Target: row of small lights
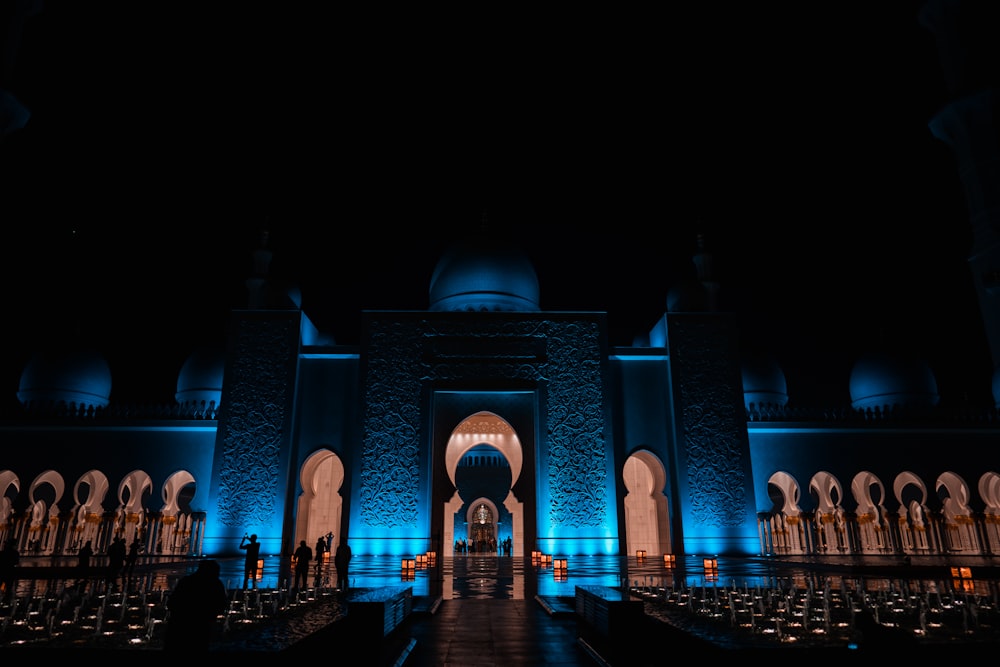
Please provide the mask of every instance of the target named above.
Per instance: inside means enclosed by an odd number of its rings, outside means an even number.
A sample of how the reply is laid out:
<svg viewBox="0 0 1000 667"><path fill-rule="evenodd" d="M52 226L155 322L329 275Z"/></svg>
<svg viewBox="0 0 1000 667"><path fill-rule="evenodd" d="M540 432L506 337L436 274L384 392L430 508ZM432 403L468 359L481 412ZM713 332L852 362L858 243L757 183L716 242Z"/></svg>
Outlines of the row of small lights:
<svg viewBox="0 0 1000 667"><path fill-rule="evenodd" d="M565 581L568 577L568 560L564 558L553 559L552 555L543 553L540 551L531 551L531 561L532 565L544 569L552 565L554 578L558 581Z"/></svg>
<svg viewBox="0 0 1000 667"><path fill-rule="evenodd" d="M415 580L415 573L417 569L423 569L436 566L436 552L429 551L425 553L416 555L415 558L404 558L401 562L401 579L404 581L411 581Z"/></svg>
<svg viewBox="0 0 1000 667"><path fill-rule="evenodd" d="M401 564L402 580L414 580L416 570L436 566L436 552L429 551L424 554L419 554L414 559L403 558ZM565 580L568 574L568 560L564 558L560 559L553 559L552 555L543 553L539 551L531 551L531 562L533 566L544 568L552 566L555 578ZM968 567L952 567L951 571L956 587L969 589L972 585L972 570ZM706 577L711 580L718 577L718 563L717 558L703 558L703 567ZM666 569L674 569L676 565L676 558L674 554L663 554L663 564ZM264 559L259 559L258 563L256 579L262 579L264 567ZM643 563L647 556L647 550L636 550L636 560ZM329 552L324 552L324 561L329 560ZM292 563L296 560L293 556Z"/></svg>
<svg viewBox="0 0 1000 667"><path fill-rule="evenodd" d="M550 554L545 554L540 551L531 551L531 564L537 567L546 568L551 565L557 578L565 578L568 573L568 559L554 559ZM717 558L704 558L703 565L706 575L709 579L718 577L718 563ZM676 558L674 554L663 554L663 564L665 568L672 569L676 567ZM645 561L647 554L646 550L637 550L636 557L640 563Z"/></svg>
<svg viewBox="0 0 1000 667"><path fill-rule="evenodd" d="M717 573L718 567L718 563L717 558L703 558L703 566L706 572L712 572ZM663 564L666 569L673 569L676 567L676 558L674 554L663 554ZM646 550L637 550L636 555L637 561L641 562L645 561L647 554Z"/></svg>
<svg viewBox="0 0 1000 667"><path fill-rule="evenodd" d="M706 579L715 581L718 577L718 563L717 558L703 558L703 567ZM673 554L663 554L663 564L666 569L674 569L676 566L676 556ZM644 562L646 557L646 550L637 550L636 555L637 561Z"/></svg>

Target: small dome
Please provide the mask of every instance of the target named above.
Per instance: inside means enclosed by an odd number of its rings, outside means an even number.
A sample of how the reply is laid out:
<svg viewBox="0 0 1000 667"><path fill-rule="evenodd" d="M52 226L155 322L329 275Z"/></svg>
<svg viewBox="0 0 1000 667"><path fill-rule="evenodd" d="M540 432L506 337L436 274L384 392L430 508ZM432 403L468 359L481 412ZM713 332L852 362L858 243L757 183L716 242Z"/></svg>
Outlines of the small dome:
<svg viewBox="0 0 1000 667"><path fill-rule="evenodd" d="M473 242L460 242L451 247L438 262L431 279L429 293L429 310L434 311L454 311L473 312L494 311L519 312L540 310L538 280L534 267L523 253L504 242L483 235Z"/></svg>
<svg viewBox="0 0 1000 667"><path fill-rule="evenodd" d="M938 405L940 399L935 376L926 363L915 359L908 359L888 354L873 354L862 356L855 364L850 375L850 393L853 407L858 410L875 409L889 410L895 407L933 407Z"/></svg>
<svg viewBox="0 0 1000 667"><path fill-rule="evenodd" d="M19 383L18 400L27 407L53 407L63 404L67 406L75 405L79 408L104 408L109 404L112 382L111 372L106 360L93 349L38 353L30 360L23 370Z"/></svg>
<svg viewBox="0 0 1000 667"><path fill-rule="evenodd" d="M788 403L787 385L785 375L776 361L768 356L760 356L745 360L742 364L742 381L746 408L750 409L751 404L759 407L770 404L783 407Z"/></svg>
<svg viewBox="0 0 1000 667"><path fill-rule="evenodd" d="M175 399L179 405L206 406L213 404L218 407L221 403L224 369L224 355L221 349L214 347L203 347L194 351L184 363L178 375L177 388Z"/></svg>

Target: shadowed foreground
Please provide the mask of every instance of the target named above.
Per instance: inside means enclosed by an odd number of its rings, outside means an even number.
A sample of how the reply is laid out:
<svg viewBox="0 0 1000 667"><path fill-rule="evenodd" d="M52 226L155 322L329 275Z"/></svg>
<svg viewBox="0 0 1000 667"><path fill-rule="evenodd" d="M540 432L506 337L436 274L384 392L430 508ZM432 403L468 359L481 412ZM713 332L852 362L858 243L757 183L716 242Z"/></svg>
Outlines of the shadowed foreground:
<svg viewBox="0 0 1000 667"><path fill-rule="evenodd" d="M661 664L672 655L717 654L724 658L781 651L794 659L837 656L855 663L871 657L918 655L923 659L966 656L1000 647L995 582L970 594L955 590L949 580L928 584L929 568L889 569L853 564L816 566L798 563L793 576L759 575L753 570L729 569L733 576L710 582L689 575L678 577L654 566L628 566L626 597L642 605L642 615L608 633L590 625L577 613L576 587L607 586L622 577L595 561L580 562L565 582L511 559L484 556L446 559L438 581L426 570L407 583L385 558L376 564L359 557L354 582L365 584L344 593L328 586L328 573L306 591L291 591L281 585L281 572L256 591L230 590L231 608L217 629L210 652L251 663L345 653L372 665L528 665ZM164 600L171 584L194 566L189 560L154 567L162 589L102 591L93 583L88 607L75 606L83 601L67 582L45 581L52 607L42 605L43 596L23 596L17 608L1 607L3 659L25 660L136 659L148 664L168 657L162 651ZM380 591L407 590L413 604L404 620L385 635L350 608ZM877 604L880 620L859 612L864 606ZM239 563L224 562L224 580L230 579Z"/></svg>

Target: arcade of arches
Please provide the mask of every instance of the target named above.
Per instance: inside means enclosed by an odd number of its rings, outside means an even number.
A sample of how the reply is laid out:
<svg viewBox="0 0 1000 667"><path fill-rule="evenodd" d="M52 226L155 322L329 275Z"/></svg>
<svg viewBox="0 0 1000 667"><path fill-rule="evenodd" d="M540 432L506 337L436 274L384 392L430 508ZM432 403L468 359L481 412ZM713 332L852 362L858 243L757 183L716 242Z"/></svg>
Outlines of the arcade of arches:
<svg viewBox="0 0 1000 667"><path fill-rule="evenodd" d="M525 461L520 439L507 421L491 412L479 412L464 419L450 434L444 458L445 471L454 492L443 504L443 544L451 546L450 556L463 546L467 552L484 550L484 545L497 552L522 557L534 547L526 546L524 502L514 495L513 488L520 477ZM627 553L643 550L653 557L670 551L668 504L663 492L667 474L660 459L646 450L639 450L629 457L622 472L625 490L624 505ZM340 543L339 529L343 507L342 487L345 471L341 458L328 449L320 449L307 459L299 473L303 491L298 502L295 543L303 539L309 544L328 532L334 533L333 547Z"/></svg>

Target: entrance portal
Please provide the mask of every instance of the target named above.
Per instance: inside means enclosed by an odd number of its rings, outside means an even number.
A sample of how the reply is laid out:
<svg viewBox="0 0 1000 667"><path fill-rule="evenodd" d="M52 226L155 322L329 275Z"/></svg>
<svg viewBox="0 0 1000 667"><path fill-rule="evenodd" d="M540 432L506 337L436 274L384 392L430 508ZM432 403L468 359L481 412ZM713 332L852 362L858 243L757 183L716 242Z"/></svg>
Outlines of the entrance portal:
<svg viewBox="0 0 1000 667"><path fill-rule="evenodd" d="M468 548L492 548L493 555L505 540L511 555L524 556L524 528L523 503L516 498L512 490L521 474L523 459L523 452L519 438L508 422L493 413L483 411L466 418L452 432L445 451L445 464L454 492L443 508L443 545L449 551L444 555L456 555L456 548L464 539ZM456 531L456 521L466 529ZM499 479L503 484L496 486Z"/></svg>
<svg viewBox="0 0 1000 667"><path fill-rule="evenodd" d="M300 470L300 479L303 491L298 500L294 545L303 540L311 547L322 537L325 541L327 550L332 553L341 542L340 530L343 507L343 499L339 492L346 476L342 459L329 449L320 449L307 458Z"/></svg>

